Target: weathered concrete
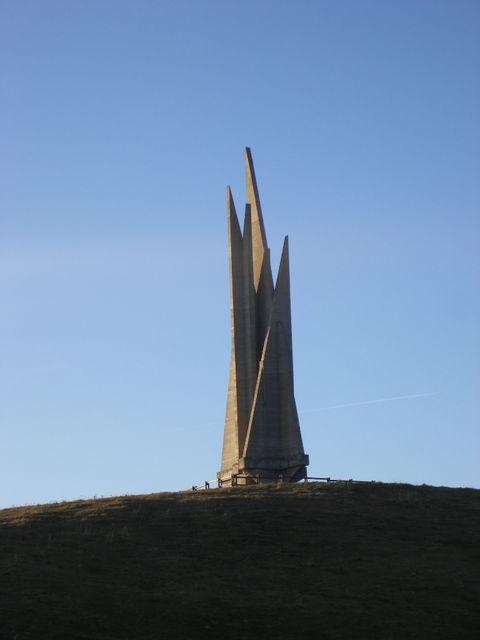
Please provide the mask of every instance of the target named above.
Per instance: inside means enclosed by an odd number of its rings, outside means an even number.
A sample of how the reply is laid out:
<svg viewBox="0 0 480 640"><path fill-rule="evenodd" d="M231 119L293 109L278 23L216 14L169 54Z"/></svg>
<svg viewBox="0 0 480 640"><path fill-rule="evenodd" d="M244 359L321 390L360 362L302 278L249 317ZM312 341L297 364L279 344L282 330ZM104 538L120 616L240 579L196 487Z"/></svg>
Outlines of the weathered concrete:
<svg viewBox="0 0 480 640"><path fill-rule="evenodd" d="M243 236L241 231L230 188L227 193L232 345L221 468L217 478L226 480L233 474L259 476L260 480L278 479L281 474L285 481L304 478L309 460L304 452L294 395L288 244L286 236L276 284L274 288L263 218L250 149L246 148L246 176L247 198Z"/></svg>

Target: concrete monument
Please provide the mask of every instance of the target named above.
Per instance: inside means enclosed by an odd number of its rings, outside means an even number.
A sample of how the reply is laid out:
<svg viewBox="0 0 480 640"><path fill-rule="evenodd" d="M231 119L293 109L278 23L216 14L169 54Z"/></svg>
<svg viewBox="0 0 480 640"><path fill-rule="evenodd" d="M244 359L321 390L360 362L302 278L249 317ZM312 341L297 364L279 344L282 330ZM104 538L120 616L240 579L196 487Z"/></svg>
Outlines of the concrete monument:
<svg viewBox="0 0 480 640"><path fill-rule="evenodd" d="M243 236L240 228L230 188L227 187L229 258L232 344L221 468L216 477L224 483L233 478L238 484L252 482L257 476L260 481L276 480L281 476L284 481L297 481L305 477L309 458L304 452L294 394L289 271L288 236L285 240L276 283L274 287L265 231L251 153L247 147L246 152L246 203Z"/></svg>

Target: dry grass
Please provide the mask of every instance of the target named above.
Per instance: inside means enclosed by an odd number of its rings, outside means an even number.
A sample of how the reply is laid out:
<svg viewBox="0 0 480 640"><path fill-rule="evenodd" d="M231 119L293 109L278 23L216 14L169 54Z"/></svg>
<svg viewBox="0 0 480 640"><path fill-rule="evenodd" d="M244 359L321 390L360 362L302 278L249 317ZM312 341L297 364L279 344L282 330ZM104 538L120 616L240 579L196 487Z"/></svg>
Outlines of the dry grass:
<svg viewBox="0 0 480 640"><path fill-rule="evenodd" d="M231 638L293 639L306 637L331 639L356 638L407 639L473 638L480 627L480 490L380 484L312 484L266 485L194 492L92 500L0 510L0 638L11 640L84 639Z"/></svg>

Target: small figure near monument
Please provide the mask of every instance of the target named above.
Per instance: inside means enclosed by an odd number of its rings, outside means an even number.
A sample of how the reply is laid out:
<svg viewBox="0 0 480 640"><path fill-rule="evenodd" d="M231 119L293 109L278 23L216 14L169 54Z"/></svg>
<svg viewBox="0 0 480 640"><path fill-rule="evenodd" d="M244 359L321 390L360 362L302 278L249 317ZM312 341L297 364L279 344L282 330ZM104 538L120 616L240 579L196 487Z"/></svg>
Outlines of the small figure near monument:
<svg viewBox="0 0 480 640"><path fill-rule="evenodd" d="M294 394L288 243L288 236L285 240L276 283L274 288L268 248L251 153L250 148L246 148L246 175L247 197L243 235L240 228L230 188L227 190L232 345L221 468L216 477L223 484L240 484L281 480L285 482L302 480L305 476L309 458L304 452Z"/></svg>

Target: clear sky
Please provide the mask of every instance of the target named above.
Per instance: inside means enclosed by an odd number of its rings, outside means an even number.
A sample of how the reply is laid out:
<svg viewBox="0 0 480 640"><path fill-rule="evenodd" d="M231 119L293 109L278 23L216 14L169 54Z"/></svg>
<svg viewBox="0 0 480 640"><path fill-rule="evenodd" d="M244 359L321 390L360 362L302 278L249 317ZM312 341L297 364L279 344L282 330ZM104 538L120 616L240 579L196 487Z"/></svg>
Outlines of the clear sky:
<svg viewBox="0 0 480 640"><path fill-rule="evenodd" d="M0 0L0 507L101 496L179 490L215 478L220 464L231 343L225 186L229 183L242 218L245 199L244 147L252 149L275 278L284 235L289 234L295 389L305 449L310 456L309 476L480 487L480 5L479 1L243 1Z"/></svg>

